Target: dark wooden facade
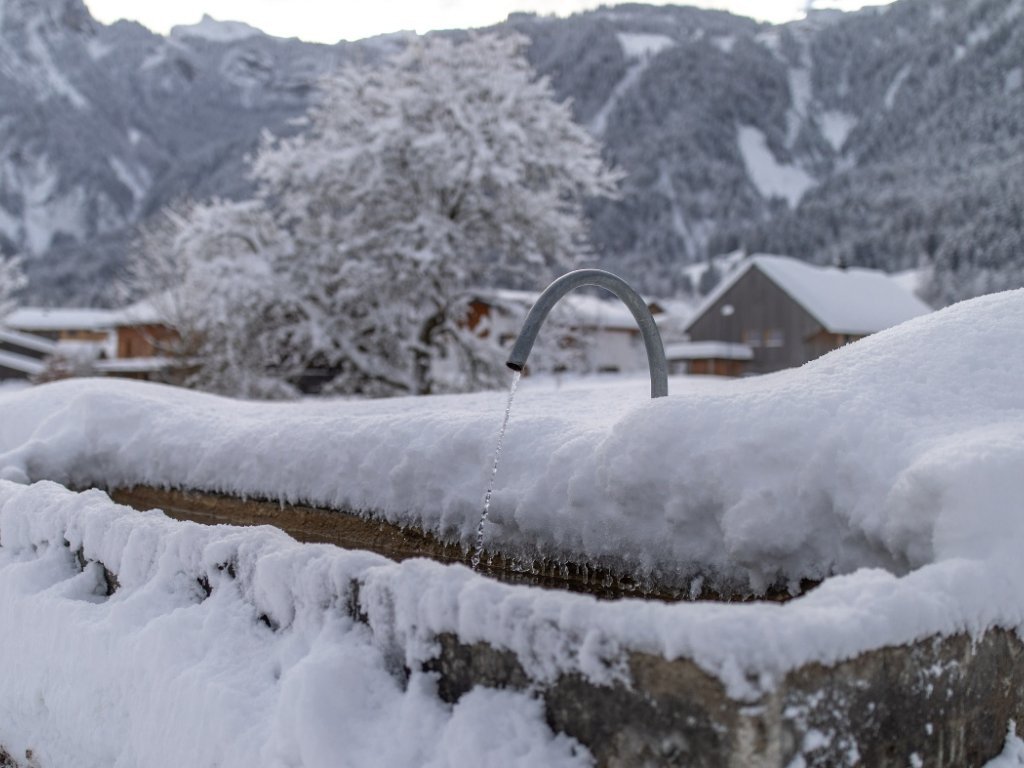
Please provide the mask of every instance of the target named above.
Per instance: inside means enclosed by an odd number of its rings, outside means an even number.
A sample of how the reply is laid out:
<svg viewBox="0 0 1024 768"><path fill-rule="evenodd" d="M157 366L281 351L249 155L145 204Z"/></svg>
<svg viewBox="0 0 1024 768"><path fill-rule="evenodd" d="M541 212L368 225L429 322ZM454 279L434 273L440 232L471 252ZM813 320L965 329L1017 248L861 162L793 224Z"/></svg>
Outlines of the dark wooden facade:
<svg viewBox="0 0 1024 768"><path fill-rule="evenodd" d="M126 325L117 327L117 357L127 359L156 357L168 355L168 349L178 339L178 335L173 329L161 324L146 324L144 325Z"/></svg>
<svg viewBox="0 0 1024 768"><path fill-rule="evenodd" d="M752 373L766 373L799 366L856 338L827 332L817 320L754 264L688 327L690 341L721 341L744 344L752 348L753 358L745 364L745 371Z"/></svg>
<svg viewBox="0 0 1024 768"><path fill-rule="evenodd" d="M745 371L747 361L717 358L709 358L707 359L695 359L687 362L685 372L691 375L710 375L730 377L740 377Z"/></svg>
<svg viewBox="0 0 1024 768"><path fill-rule="evenodd" d="M816 358L826 353L844 345L865 337L862 335L831 333L822 328L819 332L811 336L808 340L809 345Z"/></svg>

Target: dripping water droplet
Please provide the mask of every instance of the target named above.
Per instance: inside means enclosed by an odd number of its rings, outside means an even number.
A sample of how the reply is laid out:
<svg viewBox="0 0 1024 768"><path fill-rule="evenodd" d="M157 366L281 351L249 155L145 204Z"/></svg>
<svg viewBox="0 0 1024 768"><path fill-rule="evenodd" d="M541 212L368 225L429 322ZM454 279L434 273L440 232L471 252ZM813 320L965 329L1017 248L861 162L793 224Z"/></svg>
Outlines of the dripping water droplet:
<svg viewBox="0 0 1024 768"><path fill-rule="evenodd" d="M495 483L502 446L502 442L508 426L513 400L522 373L517 371L513 375L512 381L502 424L497 440L493 463L488 486L484 497L482 511L476 532L475 551L471 560L471 567L476 571L479 566L483 550L484 527L488 516Z"/></svg>

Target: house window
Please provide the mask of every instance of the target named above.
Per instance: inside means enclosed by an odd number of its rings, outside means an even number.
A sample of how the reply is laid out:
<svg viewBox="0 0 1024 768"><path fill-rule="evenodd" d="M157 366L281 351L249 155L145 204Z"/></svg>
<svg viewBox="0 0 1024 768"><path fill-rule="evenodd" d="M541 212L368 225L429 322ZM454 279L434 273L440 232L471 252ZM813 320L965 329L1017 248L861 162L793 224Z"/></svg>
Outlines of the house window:
<svg viewBox="0 0 1024 768"><path fill-rule="evenodd" d="M764 346L770 348L779 348L784 346L785 342L785 337L782 329L775 328L765 329L764 336Z"/></svg>
<svg viewBox="0 0 1024 768"><path fill-rule="evenodd" d="M742 333L742 343L752 348L756 348L761 346L762 336L760 329L745 329Z"/></svg>

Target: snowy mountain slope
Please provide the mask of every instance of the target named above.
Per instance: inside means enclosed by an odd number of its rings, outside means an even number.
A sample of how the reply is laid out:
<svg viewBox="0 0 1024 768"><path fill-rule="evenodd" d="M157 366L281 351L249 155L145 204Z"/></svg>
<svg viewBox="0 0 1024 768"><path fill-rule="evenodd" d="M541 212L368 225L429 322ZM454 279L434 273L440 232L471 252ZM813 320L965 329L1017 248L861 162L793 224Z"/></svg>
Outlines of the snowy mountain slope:
<svg viewBox="0 0 1024 768"><path fill-rule="evenodd" d="M1024 282L1024 270L1016 265L1024 230L1024 3L1020 0L901 0L893 5L852 14L818 13L803 21L775 27L719 12L667 6L619 5L559 19L515 13L498 31L516 30L530 37L529 58L562 97L571 98L576 118L602 138L608 159L627 174L621 200L592 204L590 213L599 264L620 272L646 290L665 295L688 285L678 266L742 246L825 262L841 257L854 264L900 269L936 262L932 298L942 301ZM354 56L371 60L408 42L401 35L330 47L273 38L244 27L208 20L163 38L127 22L106 26L93 21L80 0L0 0L0 250L27 252L36 301L103 299L105 282L121 262L136 223L178 197L238 196L248 189L244 161L264 129L285 134L307 106L318 75Z"/></svg>
<svg viewBox="0 0 1024 768"><path fill-rule="evenodd" d="M291 119L303 113L316 78L335 63L344 49L310 45L256 34L219 40L182 29L166 39L125 21L107 27L93 21L80 0L0 0L3 7L0 43L0 249L27 253L27 268L38 295L55 300L100 298L111 273L120 265L133 226L149 214L179 197L235 196L248 188L245 159L264 129L286 134Z"/></svg>
<svg viewBox="0 0 1024 768"><path fill-rule="evenodd" d="M843 114L846 134L834 173L805 197L800 207L763 224L738 228L733 232L754 247L772 247L825 259L846 258L849 262L892 269L933 263L936 275L929 296L938 303L1023 284L1020 263L1024 240L1024 90L1016 85L1015 74L1024 58L1024 4L1016 0L980 0L976 2L901 2L890 6L885 14L861 13L823 30L814 40L815 88L828 115Z"/></svg>
<svg viewBox="0 0 1024 768"><path fill-rule="evenodd" d="M593 220L604 263L638 279L650 291L662 290L678 281L678 261L694 261L741 245L828 263L842 257L852 263L895 270L935 261L939 278L931 294L939 302L1024 283L1016 262L1024 244L1024 74L1024 5L1018 0L901 0L893 5L851 14L824 12L777 28L713 12L629 5L602 9L566 20L531 18L509 22L534 38L534 62L576 106L578 118L587 125L599 109L607 155L628 173L623 201L596 207ZM617 48L615 33L659 33L670 38L636 74ZM565 39L573 41L563 58L555 54Z"/></svg>

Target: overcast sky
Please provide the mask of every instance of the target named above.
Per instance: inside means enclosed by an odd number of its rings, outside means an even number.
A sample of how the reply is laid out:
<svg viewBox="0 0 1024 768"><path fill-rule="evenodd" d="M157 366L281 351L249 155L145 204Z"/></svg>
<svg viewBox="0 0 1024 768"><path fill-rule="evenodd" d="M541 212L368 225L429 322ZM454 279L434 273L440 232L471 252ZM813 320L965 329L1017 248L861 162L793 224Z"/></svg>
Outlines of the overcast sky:
<svg viewBox="0 0 1024 768"><path fill-rule="evenodd" d="M135 19L156 32L167 33L173 25L195 23L205 13L217 19L245 21L273 35L330 43L343 39L352 40L400 30L414 30L420 33L435 29L480 27L504 20L511 11L525 11L563 15L600 5L599 1L581 0L168 0L85 0L94 16L107 24L121 18ZM695 0L689 4L723 9L762 20L782 23L802 16L808 0ZM815 0L815 7L836 7L849 10L865 5L865 0ZM887 0L875 0L872 4L882 4Z"/></svg>

